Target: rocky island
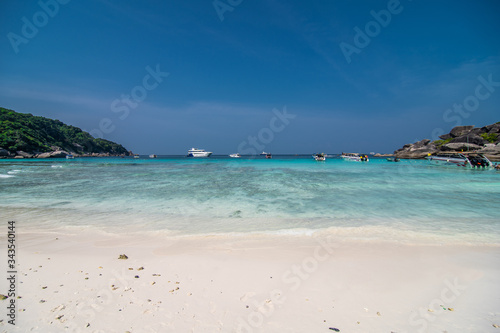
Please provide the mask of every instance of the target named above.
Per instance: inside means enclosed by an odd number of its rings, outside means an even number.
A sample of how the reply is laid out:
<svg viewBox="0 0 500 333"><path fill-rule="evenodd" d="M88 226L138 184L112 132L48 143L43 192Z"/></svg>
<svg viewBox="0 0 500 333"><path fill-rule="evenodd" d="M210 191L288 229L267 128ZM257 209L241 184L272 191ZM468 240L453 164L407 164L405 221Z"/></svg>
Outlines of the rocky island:
<svg viewBox="0 0 500 333"><path fill-rule="evenodd" d="M415 159L424 158L430 154L449 151L475 151L484 155L492 161L500 161L500 122L482 127L468 126L456 126L447 134L441 135L439 140L433 141L426 139L411 144L407 144L394 152L396 158Z"/></svg>
<svg viewBox="0 0 500 333"><path fill-rule="evenodd" d="M87 157L94 156L128 156L133 154L119 144L103 139L95 138L88 133L76 127L64 124L60 121L38 116L34 116L30 114L19 113L5 108L0 108L0 158L63 158L70 154L77 156Z"/></svg>

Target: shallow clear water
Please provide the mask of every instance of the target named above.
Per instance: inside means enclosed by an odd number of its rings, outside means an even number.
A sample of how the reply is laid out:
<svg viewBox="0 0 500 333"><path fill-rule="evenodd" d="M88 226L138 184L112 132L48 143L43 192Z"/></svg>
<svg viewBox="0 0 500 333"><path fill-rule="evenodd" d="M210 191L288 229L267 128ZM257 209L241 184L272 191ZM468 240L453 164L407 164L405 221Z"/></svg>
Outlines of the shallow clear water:
<svg viewBox="0 0 500 333"><path fill-rule="evenodd" d="M404 161L392 164L383 159L371 159L368 163L344 161L338 158L329 158L324 162L316 162L309 156L282 156L267 160L262 158L236 159L215 156L207 159L190 159L183 157L162 157L155 159L90 158L38 160L0 160L0 205L3 219L18 219L18 225L37 228L72 227L95 227L111 231L159 231L179 235L262 232L279 233L308 233L312 231L333 232L347 237L399 239L407 237L428 238L434 241L449 239L471 242L500 243L500 172L493 170L474 170L449 167L430 166L426 161Z"/></svg>

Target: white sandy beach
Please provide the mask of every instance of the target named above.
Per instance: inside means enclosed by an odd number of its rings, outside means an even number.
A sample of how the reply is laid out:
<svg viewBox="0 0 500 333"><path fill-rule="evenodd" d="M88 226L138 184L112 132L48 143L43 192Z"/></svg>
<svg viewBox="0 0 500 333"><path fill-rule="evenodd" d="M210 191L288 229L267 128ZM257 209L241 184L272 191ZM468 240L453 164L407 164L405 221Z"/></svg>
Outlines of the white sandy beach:
<svg viewBox="0 0 500 333"><path fill-rule="evenodd" d="M72 233L48 232L17 233L18 290L16 326L8 325L5 305L1 314L0 332L281 332L398 332L500 332L496 325L500 325L500 248L493 246L405 245L392 242L344 241L323 235L301 236L205 236L185 238L166 237L159 235L113 235L80 230ZM127 254L128 260L118 260L119 254Z"/></svg>

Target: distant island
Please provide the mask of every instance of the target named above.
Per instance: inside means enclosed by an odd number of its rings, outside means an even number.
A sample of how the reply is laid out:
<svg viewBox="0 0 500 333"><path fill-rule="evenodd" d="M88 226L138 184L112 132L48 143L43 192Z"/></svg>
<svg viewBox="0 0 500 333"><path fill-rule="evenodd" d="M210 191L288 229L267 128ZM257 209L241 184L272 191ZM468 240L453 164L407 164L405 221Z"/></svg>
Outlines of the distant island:
<svg viewBox="0 0 500 333"><path fill-rule="evenodd" d="M447 134L441 135L439 140L433 141L426 139L411 144L407 144L394 152L395 157L399 158L414 159L424 158L430 154L449 151L476 151L483 154L492 161L500 161L500 122L482 127L476 127L472 125L468 126L456 126Z"/></svg>
<svg viewBox="0 0 500 333"><path fill-rule="evenodd" d="M5 108L0 107L0 158L59 158L64 157L70 154L77 156L87 157L92 156L128 156L133 154L119 144L103 139L95 138L88 133L76 127L64 124L60 121L38 116L34 116L30 114L19 113Z"/></svg>

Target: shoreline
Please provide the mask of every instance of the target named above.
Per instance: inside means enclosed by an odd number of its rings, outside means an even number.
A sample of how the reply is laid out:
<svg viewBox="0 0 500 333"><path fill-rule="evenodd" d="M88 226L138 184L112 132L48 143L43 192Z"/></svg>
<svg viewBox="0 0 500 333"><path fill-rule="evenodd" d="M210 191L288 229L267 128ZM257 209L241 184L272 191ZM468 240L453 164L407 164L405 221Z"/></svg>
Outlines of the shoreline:
<svg viewBox="0 0 500 333"><path fill-rule="evenodd" d="M219 237L215 236L183 237L165 237L161 235L95 233L90 230L70 233L49 230L45 232L19 232L17 236L19 293L17 327L12 330L5 320L0 324L1 331L23 332L32 329L40 331L139 332L277 332L328 332L330 327L345 332L418 332L463 329L467 331L495 332L500 324L500 302L497 297L500 278L500 251L498 246L413 245L382 242L339 241L338 237L324 236L297 236ZM118 260L120 254L127 254L128 260Z"/></svg>

